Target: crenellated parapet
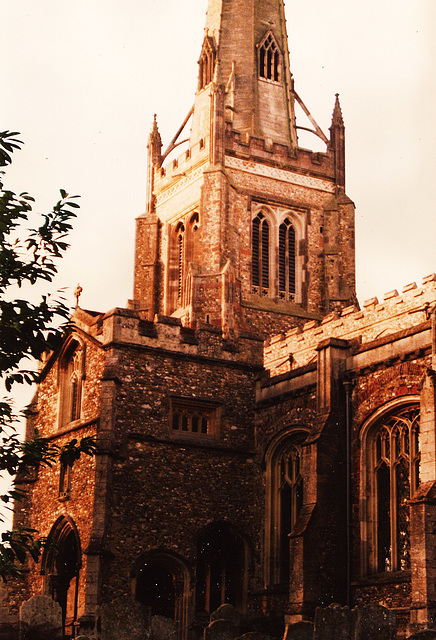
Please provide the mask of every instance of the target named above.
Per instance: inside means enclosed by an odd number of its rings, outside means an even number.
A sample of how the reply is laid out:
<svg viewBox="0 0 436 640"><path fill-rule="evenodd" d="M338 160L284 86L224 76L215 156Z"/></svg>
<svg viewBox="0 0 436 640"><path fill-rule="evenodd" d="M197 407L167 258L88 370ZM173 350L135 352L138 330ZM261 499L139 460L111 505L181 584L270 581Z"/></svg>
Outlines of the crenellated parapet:
<svg viewBox="0 0 436 640"><path fill-rule="evenodd" d="M142 320L138 311L124 308L116 308L101 316L101 330L100 339L103 346L124 346L144 348L175 353L191 357L211 358L230 362L251 365L255 367L262 367L263 351L263 338L248 332L241 332L237 339L229 341L224 338L220 328L206 323L200 323L196 330L183 327L180 319L156 314L154 321Z"/></svg>
<svg viewBox="0 0 436 640"><path fill-rule="evenodd" d="M354 305L337 312L332 312L321 320L310 320L302 328L296 327L285 333L271 337L265 348L265 367L272 376L282 374L302 366L307 365L317 360L316 348L321 341L327 338L340 338L362 345L416 326L427 321L429 310L436 301L436 274L432 274L424 278L420 287L415 283L407 284L400 293L396 290L386 293L381 301L376 298L372 298L364 302L362 309Z"/></svg>

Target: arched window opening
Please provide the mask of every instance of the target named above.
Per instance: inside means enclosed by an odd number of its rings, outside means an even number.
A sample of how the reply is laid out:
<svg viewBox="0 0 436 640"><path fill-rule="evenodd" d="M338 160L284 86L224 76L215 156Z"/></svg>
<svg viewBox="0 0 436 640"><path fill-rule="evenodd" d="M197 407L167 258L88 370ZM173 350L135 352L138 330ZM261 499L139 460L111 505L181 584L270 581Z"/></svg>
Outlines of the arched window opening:
<svg viewBox="0 0 436 640"><path fill-rule="evenodd" d="M212 81L215 67L215 61L216 55L213 41L210 37L206 36L203 45L199 61L199 75L198 90L202 90Z"/></svg>
<svg viewBox="0 0 436 640"><path fill-rule="evenodd" d="M82 406L82 383L84 376L84 348L79 342L73 339L67 347L60 359L59 370L59 385L60 397L59 426L61 427L66 425L81 418Z"/></svg>
<svg viewBox="0 0 436 640"><path fill-rule="evenodd" d="M270 256L270 233L268 221L261 212L253 219L252 226L252 286L253 292L259 295L269 295L270 279L270 266L269 262Z"/></svg>
<svg viewBox="0 0 436 640"><path fill-rule="evenodd" d="M211 613L224 603L229 603L239 610L243 610L244 594L245 560L245 546L243 540L225 524L221 523L208 528L199 538L197 548L196 587L196 613Z"/></svg>
<svg viewBox="0 0 436 640"><path fill-rule="evenodd" d="M59 491L59 498L63 499L67 499L71 496L72 478L72 466L65 462L61 462L60 465Z"/></svg>
<svg viewBox="0 0 436 640"><path fill-rule="evenodd" d="M278 497L277 501L280 543L280 581L285 582L288 580L290 563L289 550L289 535L293 530L303 503L303 479L301 473L301 448L295 444L291 444L282 451L277 461L277 471L279 475L278 484Z"/></svg>
<svg viewBox="0 0 436 640"><path fill-rule="evenodd" d="M278 82L281 80L281 55L276 41L272 33L269 32L259 46L259 52L258 56L259 64L259 74L261 78Z"/></svg>
<svg viewBox="0 0 436 640"><path fill-rule="evenodd" d="M370 433L368 444L369 466L369 486L373 508L374 531L372 536L374 549L372 565L372 570L378 573L410 569L410 510L408 502L419 485L419 408L409 406L389 413L380 419Z"/></svg>
<svg viewBox="0 0 436 640"><path fill-rule="evenodd" d="M136 583L136 599L150 609L151 615L160 615L174 620L175 616L175 588L174 577L170 571L163 566L151 564L141 567L138 572Z"/></svg>
<svg viewBox="0 0 436 640"><path fill-rule="evenodd" d="M286 300L295 300L296 288L296 238L295 229L288 218L279 226L279 298Z"/></svg>
<svg viewBox="0 0 436 640"><path fill-rule="evenodd" d="M71 519L61 516L53 527L48 537L42 560L42 573L46 576L45 583L46 593L61 605L62 613L63 637L74 637L77 619L79 573L81 565L81 552L80 539L76 528Z"/></svg>
<svg viewBox="0 0 436 640"><path fill-rule="evenodd" d="M177 625L177 640L186 640L188 629L188 604L190 588L189 574L185 563L181 558L169 553L157 551L145 554L138 559L132 570L132 577L134 581L134 588L135 598L148 608L150 615L159 615L175 621Z"/></svg>
<svg viewBox="0 0 436 640"><path fill-rule="evenodd" d="M268 584L285 584L289 583L290 565L290 535L295 528L301 510L303 506L304 492L303 467L303 444L307 434L304 430L293 431L281 434L276 442L272 444L266 454L267 475L266 528L266 542L265 546L266 554L266 580Z"/></svg>

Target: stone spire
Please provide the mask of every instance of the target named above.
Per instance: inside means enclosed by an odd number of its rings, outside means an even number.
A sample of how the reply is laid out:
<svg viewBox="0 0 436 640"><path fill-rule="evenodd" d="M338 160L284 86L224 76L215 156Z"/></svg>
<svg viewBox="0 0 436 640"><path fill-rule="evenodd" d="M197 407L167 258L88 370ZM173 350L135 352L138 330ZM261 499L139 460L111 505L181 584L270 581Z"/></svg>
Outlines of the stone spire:
<svg viewBox="0 0 436 640"><path fill-rule="evenodd" d="M339 99L339 95L337 92L335 102L332 119L332 127L335 126L344 126L344 122L342 114L342 112Z"/></svg>
<svg viewBox="0 0 436 640"><path fill-rule="evenodd" d="M345 128L339 98L339 94L336 94L335 102L330 130L330 135L329 150L333 153L334 157L335 177L336 183L340 190L344 190L345 186Z"/></svg>
<svg viewBox="0 0 436 640"><path fill-rule="evenodd" d="M155 113L154 116L152 128L149 137L148 145L149 155L149 159L153 165L160 165L161 161L162 153L162 140L159 131L157 123L157 117Z"/></svg>
<svg viewBox="0 0 436 640"><path fill-rule="evenodd" d="M224 114L225 122L232 122L232 128L243 136L249 135L279 143L294 148L298 145L295 127L294 102L283 0L264 2L249 0L238 2L231 0L209 0L206 19L205 36L199 61L199 82L195 102L190 147L209 136L211 124L210 111L211 107L210 100L211 90L220 85L225 89Z"/></svg>

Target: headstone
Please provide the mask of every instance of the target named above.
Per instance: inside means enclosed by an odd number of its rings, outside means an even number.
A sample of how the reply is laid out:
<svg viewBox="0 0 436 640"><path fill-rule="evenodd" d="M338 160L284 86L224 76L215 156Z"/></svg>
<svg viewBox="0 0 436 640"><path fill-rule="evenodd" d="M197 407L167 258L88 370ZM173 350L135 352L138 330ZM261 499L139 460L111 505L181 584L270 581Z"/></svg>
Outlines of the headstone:
<svg viewBox="0 0 436 640"><path fill-rule="evenodd" d="M273 640L273 638L260 632L252 631L254 632L249 632L243 635L238 637L236 640Z"/></svg>
<svg viewBox="0 0 436 640"><path fill-rule="evenodd" d="M318 607L315 612L313 640L350 640L350 611L347 606L343 607L337 604L332 604L328 607L324 608Z"/></svg>
<svg viewBox="0 0 436 640"><path fill-rule="evenodd" d="M436 630L429 629L427 630L423 630L414 634L410 636L409 636L407 640L436 640Z"/></svg>
<svg viewBox="0 0 436 640"><path fill-rule="evenodd" d="M146 608L131 596L123 596L109 603L103 604L101 611L101 640L144 640L149 634L149 622Z"/></svg>
<svg viewBox="0 0 436 640"><path fill-rule="evenodd" d="M205 628L204 633L204 640L234 640L237 636L238 632L236 628L227 620L221 619L217 619L212 622Z"/></svg>
<svg viewBox="0 0 436 640"><path fill-rule="evenodd" d="M285 631L283 640L312 640L314 631L314 624L309 621L301 621L296 623L287 625Z"/></svg>
<svg viewBox="0 0 436 640"><path fill-rule="evenodd" d="M62 638L62 613L61 606L51 598L46 596L37 595L22 604L20 610L20 630L22 640L55 640Z"/></svg>
<svg viewBox="0 0 436 640"><path fill-rule="evenodd" d="M163 616L157 615L151 616L150 631L150 640L176 640L177 636L177 630L176 623L171 619Z"/></svg>
<svg viewBox="0 0 436 640"><path fill-rule="evenodd" d="M392 611L380 605L368 605L366 606L357 608L353 610L354 624L354 629L353 640L396 640L396 616Z"/></svg>
<svg viewBox="0 0 436 640"><path fill-rule="evenodd" d="M239 628L240 622L240 615L238 611L230 604L227 603L222 605L215 611L211 614L210 618L210 622L221 619L227 620L229 622L235 627Z"/></svg>

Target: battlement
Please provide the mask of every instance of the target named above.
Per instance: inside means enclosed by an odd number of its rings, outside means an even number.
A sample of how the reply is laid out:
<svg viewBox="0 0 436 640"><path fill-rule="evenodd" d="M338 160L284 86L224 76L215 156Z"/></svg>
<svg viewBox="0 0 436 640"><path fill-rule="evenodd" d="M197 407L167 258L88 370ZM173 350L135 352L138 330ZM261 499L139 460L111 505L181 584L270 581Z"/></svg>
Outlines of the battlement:
<svg viewBox="0 0 436 640"><path fill-rule="evenodd" d="M357 340L363 344L398 332L416 325L427 320L429 311L436 302L436 273L423 278L421 288L414 282L405 286L401 294L396 290L386 293L382 301L372 298L364 302L362 310L355 306L348 307L339 312L334 312L324 317L321 321L313 320L304 324L303 328L296 327L283 334L272 336L265 346L264 364L271 376L279 375L317 360L316 347L323 339L332 337L350 340Z"/></svg>
<svg viewBox="0 0 436 640"><path fill-rule="evenodd" d="M226 152L238 157L249 158L283 168L295 171L306 171L335 179L333 156L327 153L317 152L307 149L298 147L294 150L287 146L282 144L248 135L245 136L231 129L227 129L225 141L226 147Z"/></svg>
<svg viewBox="0 0 436 640"><path fill-rule="evenodd" d="M186 172L205 162L209 156L209 136L203 138L196 144L190 147L178 156L172 159L164 165L155 169L155 185L156 193L173 184L174 178L180 178L184 177Z"/></svg>
<svg viewBox="0 0 436 640"><path fill-rule="evenodd" d="M263 358L263 339L255 334L243 333L236 339L231 341L224 339L220 328L206 323L199 323L199 327L195 330L183 327L180 319L156 314L154 321L142 320L138 311L124 308L116 308L101 316L101 329L98 338L103 346L111 344L145 347L192 356L198 356L252 365L256 367L261 367Z"/></svg>

